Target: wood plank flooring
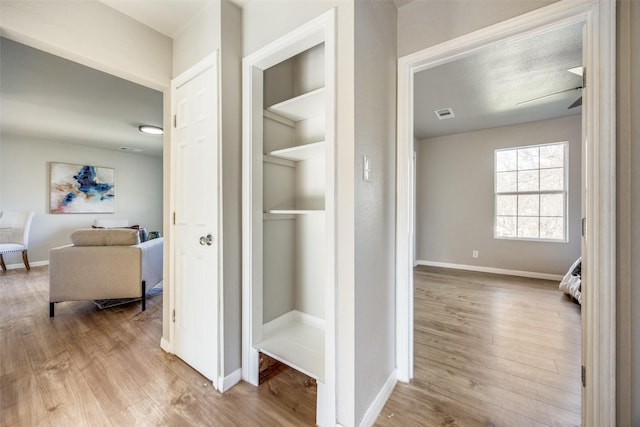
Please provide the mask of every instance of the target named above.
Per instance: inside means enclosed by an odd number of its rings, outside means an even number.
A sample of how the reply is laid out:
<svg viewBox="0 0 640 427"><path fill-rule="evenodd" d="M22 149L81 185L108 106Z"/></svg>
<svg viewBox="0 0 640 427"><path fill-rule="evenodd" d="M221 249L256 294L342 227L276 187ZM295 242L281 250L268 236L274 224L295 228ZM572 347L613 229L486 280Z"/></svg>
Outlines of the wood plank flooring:
<svg viewBox="0 0 640 427"><path fill-rule="evenodd" d="M139 302L99 311L92 302L70 302L57 305L55 319L48 318L48 268L34 266L30 273L19 269L0 274L0 426L301 426L314 424L316 391L313 381L289 368L281 368L258 388L242 382L221 396L205 379L178 358L160 350L162 303L161 294L148 299L147 311L141 313ZM421 267L415 270L415 378L411 384L398 384L375 424L381 426L576 426L580 424L580 307L559 293L554 282Z"/></svg>
<svg viewBox="0 0 640 427"><path fill-rule="evenodd" d="M558 291L557 282L420 266L414 270L415 290L414 312L415 379L409 384L399 383L377 420L376 425L383 426L580 426L581 397L580 376L580 307Z"/></svg>
<svg viewBox="0 0 640 427"><path fill-rule="evenodd" d="M147 301L147 310L142 313L138 302L99 311L92 302L69 302L57 304L55 319L48 318L48 267L33 267L29 273L22 269L0 273L0 426L12 427L41 426L262 426L314 425L315 420L316 384L303 375L289 368L280 369L258 388L242 382L224 394L216 392L207 380L179 359L162 351L159 346L162 330L162 295L151 296Z"/></svg>

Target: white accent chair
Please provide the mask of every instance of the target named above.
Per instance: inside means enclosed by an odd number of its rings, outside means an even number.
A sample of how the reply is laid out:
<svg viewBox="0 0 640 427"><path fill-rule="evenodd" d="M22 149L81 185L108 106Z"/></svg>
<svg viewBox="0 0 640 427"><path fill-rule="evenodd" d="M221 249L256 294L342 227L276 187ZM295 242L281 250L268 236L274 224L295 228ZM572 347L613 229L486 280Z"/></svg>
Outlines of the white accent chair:
<svg viewBox="0 0 640 427"><path fill-rule="evenodd" d="M9 253L22 252L22 259L28 272L30 269L27 252L30 227L34 216L34 212L20 212L4 211L0 217L0 266L3 271L7 271L3 255Z"/></svg>

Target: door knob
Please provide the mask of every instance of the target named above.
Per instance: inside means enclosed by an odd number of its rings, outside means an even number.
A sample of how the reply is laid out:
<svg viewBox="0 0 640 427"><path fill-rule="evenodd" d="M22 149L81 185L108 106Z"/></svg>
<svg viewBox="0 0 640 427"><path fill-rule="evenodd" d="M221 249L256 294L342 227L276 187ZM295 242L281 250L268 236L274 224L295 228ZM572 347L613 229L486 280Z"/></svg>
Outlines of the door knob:
<svg viewBox="0 0 640 427"><path fill-rule="evenodd" d="M211 246L213 243L213 236L210 234L209 234L205 237L206 236L201 236L199 240L199 242L201 245L205 245Z"/></svg>

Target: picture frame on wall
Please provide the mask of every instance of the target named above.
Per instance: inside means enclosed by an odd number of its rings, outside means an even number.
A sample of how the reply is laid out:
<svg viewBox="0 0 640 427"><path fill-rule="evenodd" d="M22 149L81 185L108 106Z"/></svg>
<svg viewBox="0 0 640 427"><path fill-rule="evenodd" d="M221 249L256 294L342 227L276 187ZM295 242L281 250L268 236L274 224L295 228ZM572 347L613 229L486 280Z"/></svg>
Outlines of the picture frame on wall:
<svg viewBox="0 0 640 427"><path fill-rule="evenodd" d="M78 213L114 213L115 201L115 168L55 162L50 162L50 213L55 214Z"/></svg>

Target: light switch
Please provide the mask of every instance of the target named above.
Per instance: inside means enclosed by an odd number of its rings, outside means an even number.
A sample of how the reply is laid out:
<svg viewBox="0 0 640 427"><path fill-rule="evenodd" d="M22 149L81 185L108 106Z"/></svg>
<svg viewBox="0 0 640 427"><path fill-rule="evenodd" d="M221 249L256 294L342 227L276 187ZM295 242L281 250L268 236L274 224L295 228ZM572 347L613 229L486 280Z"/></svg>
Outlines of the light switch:
<svg viewBox="0 0 640 427"><path fill-rule="evenodd" d="M372 170L371 161L369 157L365 155L364 157L363 155L363 177L364 181L370 181L372 176Z"/></svg>

